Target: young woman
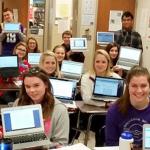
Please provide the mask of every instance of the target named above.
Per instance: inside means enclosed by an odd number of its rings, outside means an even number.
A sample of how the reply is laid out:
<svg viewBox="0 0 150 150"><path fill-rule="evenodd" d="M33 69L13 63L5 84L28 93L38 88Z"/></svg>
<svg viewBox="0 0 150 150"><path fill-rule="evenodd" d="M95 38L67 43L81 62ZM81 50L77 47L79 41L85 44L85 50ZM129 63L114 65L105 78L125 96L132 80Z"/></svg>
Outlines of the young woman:
<svg viewBox="0 0 150 150"><path fill-rule="evenodd" d="M112 71L111 70L110 68L111 62L110 58L108 54L105 50L101 49L100 49L96 51L93 59L93 63L92 67L88 73L86 73L82 76L81 83L81 92L82 98L84 102L85 103L90 105L101 106L101 102L95 101L91 99L92 95L93 89L94 84L95 76L112 77L116 78L120 78L120 76Z"/></svg>
<svg viewBox="0 0 150 150"><path fill-rule="evenodd" d="M28 55L27 47L26 43L22 42L19 42L15 47L13 51L13 54L18 55L19 63L19 68L20 74L22 74L27 71L28 71L28 70L30 67L30 65L27 60L27 53Z"/></svg>
<svg viewBox="0 0 150 150"><path fill-rule="evenodd" d="M66 57L65 54L65 49L62 45L58 45L54 47L53 52L55 53L57 60L59 64L59 68L61 68L62 62L65 58Z"/></svg>
<svg viewBox="0 0 150 150"><path fill-rule="evenodd" d="M128 73L126 81L126 86L124 94L120 99L109 108L106 118L106 145L112 146L117 145L119 145L119 138L122 132L125 131L130 131L133 135L135 147L142 147L142 128L143 124L148 123L150 123L150 112L150 101L149 97L150 87L150 75L147 69L143 67L135 66Z"/></svg>
<svg viewBox="0 0 150 150"><path fill-rule="evenodd" d="M28 73L24 74L23 79L23 81L19 97L15 102L14 106L28 105L41 104L42 108L43 115L44 121L44 125L45 133L49 138L53 145L57 146L61 145L66 144L68 143L69 127L69 121L67 108L60 102L56 99L54 97L52 93L52 88L51 84L47 75L44 71L37 67L33 67L35 68L30 68Z"/></svg>
<svg viewBox="0 0 150 150"><path fill-rule="evenodd" d="M32 37L29 37L27 41L28 53L39 53L40 51L38 48L38 43L36 39Z"/></svg>
<svg viewBox="0 0 150 150"><path fill-rule="evenodd" d="M43 53L42 54L40 58L40 62L39 64L40 68L41 68L51 77L58 77L62 76L60 74L58 62L56 57L54 53L50 51L47 51Z"/></svg>

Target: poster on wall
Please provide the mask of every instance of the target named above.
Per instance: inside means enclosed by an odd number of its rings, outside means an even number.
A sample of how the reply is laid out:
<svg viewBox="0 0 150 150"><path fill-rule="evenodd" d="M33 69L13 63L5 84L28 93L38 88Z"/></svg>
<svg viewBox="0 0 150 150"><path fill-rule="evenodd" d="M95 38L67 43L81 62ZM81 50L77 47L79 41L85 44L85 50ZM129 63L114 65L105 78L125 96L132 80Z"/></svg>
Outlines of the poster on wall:
<svg viewBox="0 0 150 150"><path fill-rule="evenodd" d="M116 31L121 29L122 27L121 18L123 11L111 10L110 9L109 22L109 29L107 30L112 31Z"/></svg>

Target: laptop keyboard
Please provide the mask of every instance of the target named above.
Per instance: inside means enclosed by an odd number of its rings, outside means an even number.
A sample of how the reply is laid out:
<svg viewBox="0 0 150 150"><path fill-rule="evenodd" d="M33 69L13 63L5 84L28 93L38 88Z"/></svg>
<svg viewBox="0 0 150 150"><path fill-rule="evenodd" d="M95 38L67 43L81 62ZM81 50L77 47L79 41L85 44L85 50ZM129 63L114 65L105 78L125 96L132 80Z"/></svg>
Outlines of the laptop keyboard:
<svg viewBox="0 0 150 150"><path fill-rule="evenodd" d="M30 135L22 136L13 137L12 140L14 144L24 143L36 141L39 141L47 139L46 135L43 133L37 133L39 134L34 134Z"/></svg>
<svg viewBox="0 0 150 150"><path fill-rule="evenodd" d="M131 67L134 65L137 65L132 63L127 62L123 62L119 61L118 65L121 65Z"/></svg>
<svg viewBox="0 0 150 150"><path fill-rule="evenodd" d="M66 104L73 104L73 101L71 100L66 100L60 99L60 101Z"/></svg>

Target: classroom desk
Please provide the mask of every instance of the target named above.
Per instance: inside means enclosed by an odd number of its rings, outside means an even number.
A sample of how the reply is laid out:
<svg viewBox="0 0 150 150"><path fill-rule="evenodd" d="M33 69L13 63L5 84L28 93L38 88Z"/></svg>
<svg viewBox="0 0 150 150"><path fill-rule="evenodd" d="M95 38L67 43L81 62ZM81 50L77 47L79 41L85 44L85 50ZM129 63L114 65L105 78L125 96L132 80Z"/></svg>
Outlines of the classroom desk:
<svg viewBox="0 0 150 150"><path fill-rule="evenodd" d="M80 131L82 130L77 130L79 129L80 119L80 113L83 112L81 113L85 113L89 114L88 122L87 124L87 128L85 132L84 146L85 144L86 146L88 141L89 135L89 133L92 121L92 118L97 115L105 115L107 113L107 109L109 108L104 107L100 107L84 104L84 102L82 101L76 101L77 108L79 109L78 118L77 124L77 128L78 129L75 130Z"/></svg>

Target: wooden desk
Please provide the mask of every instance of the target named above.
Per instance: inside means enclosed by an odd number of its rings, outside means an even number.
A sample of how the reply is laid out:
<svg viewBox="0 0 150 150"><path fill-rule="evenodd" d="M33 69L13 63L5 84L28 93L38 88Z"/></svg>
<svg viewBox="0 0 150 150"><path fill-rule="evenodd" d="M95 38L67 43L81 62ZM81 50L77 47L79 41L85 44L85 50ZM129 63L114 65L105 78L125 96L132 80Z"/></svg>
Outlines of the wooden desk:
<svg viewBox="0 0 150 150"><path fill-rule="evenodd" d="M78 117L77 126L77 131L79 131L78 128L79 128L80 120L80 115L81 111L83 113L88 113L89 115L88 121L87 128L85 132L84 146L85 145L87 146L88 139L89 137L89 133L92 121L92 118L97 115L105 115L107 112L107 108L105 107L100 107L84 104L84 102L82 101L76 101L76 104L79 109Z"/></svg>

